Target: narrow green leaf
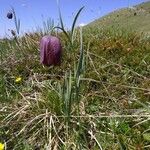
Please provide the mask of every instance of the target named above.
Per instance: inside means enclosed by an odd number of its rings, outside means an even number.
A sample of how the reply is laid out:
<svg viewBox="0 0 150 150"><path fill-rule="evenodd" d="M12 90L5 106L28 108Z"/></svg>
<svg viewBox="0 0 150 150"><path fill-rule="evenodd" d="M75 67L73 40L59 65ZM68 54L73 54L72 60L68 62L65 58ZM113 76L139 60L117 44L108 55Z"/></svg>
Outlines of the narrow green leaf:
<svg viewBox="0 0 150 150"><path fill-rule="evenodd" d="M59 13L59 18L61 26L61 28L65 30L64 27L63 21L60 8L59 5L59 0L57 0L57 5Z"/></svg>
<svg viewBox="0 0 150 150"><path fill-rule="evenodd" d="M83 66L83 55L84 57L83 52L83 43L82 34L82 30L80 30L80 55L78 65L76 74L76 78L78 78L80 76Z"/></svg>
<svg viewBox="0 0 150 150"><path fill-rule="evenodd" d="M18 19L17 30L18 35L19 34L20 28L20 19Z"/></svg>
<svg viewBox="0 0 150 150"><path fill-rule="evenodd" d="M69 95L68 99L69 97L69 116L71 112L72 100L72 78L71 71L70 71L68 85Z"/></svg>
<svg viewBox="0 0 150 150"><path fill-rule="evenodd" d="M127 149L125 144L121 135L118 135L118 140L120 147L121 150L126 150Z"/></svg>
<svg viewBox="0 0 150 150"><path fill-rule="evenodd" d="M58 26L57 26L53 28L54 31L55 28L58 29L62 30L64 34L65 34L71 44L71 40L69 34L65 31L66 30Z"/></svg>
<svg viewBox="0 0 150 150"><path fill-rule="evenodd" d="M75 17L72 25L71 32L71 36L73 36L75 25L79 16L79 15L83 9L85 7L83 6L84 7L80 8Z"/></svg>
<svg viewBox="0 0 150 150"><path fill-rule="evenodd" d="M17 33L18 34L19 34L20 28L20 20L19 19L17 20L15 9L12 7L11 7L13 15L14 15L14 21Z"/></svg>

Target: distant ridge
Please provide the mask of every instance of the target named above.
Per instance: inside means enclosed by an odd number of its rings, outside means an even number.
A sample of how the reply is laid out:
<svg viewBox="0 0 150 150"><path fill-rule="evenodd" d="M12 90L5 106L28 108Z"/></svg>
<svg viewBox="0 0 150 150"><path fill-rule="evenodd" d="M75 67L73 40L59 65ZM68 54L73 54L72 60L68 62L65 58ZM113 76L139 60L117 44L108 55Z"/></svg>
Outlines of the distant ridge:
<svg viewBox="0 0 150 150"><path fill-rule="evenodd" d="M150 34L150 1L147 1L135 6L121 9L115 11L110 13L109 14L94 21L88 24L87 26L92 27L98 27L106 29L113 26L113 27L117 27L122 28L134 30L134 31L146 33Z"/></svg>

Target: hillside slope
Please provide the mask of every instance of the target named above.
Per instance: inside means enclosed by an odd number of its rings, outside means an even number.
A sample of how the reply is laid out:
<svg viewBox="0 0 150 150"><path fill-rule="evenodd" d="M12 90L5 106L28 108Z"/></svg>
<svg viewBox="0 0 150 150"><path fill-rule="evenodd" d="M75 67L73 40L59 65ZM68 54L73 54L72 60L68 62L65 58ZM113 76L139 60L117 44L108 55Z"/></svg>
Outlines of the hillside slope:
<svg viewBox="0 0 150 150"><path fill-rule="evenodd" d="M94 21L87 25L87 26L92 27L98 27L106 29L110 27L116 27L128 29L134 30L139 32L150 33L150 1L146 2L145 2L139 5L137 5L133 7L125 8L115 11L101 18Z"/></svg>

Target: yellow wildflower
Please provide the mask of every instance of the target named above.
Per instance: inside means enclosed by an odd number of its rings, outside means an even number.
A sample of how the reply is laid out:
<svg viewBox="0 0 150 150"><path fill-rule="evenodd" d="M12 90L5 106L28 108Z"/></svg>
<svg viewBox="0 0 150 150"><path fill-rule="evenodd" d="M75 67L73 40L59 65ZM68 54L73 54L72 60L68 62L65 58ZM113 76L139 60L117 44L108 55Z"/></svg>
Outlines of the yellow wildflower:
<svg viewBox="0 0 150 150"><path fill-rule="evenodd" d="M4 150L4 144L0 143L0 150Z"/></svg>
<svg viewBox="0 0 150 150"><path fill-rule="evenodd" d="M21 82L22 78L21 77L17 77L15 80L16 84L17 83Z"/></svg>

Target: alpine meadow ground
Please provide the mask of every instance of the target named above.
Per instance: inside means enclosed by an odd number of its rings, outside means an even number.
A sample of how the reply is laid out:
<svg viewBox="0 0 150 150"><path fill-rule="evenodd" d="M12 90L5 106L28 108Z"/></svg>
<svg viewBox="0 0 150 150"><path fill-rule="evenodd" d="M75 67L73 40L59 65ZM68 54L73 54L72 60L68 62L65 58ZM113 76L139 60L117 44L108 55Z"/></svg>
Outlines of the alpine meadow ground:
<svg viewBox="0 0 150 150"><path fill-rule="evenodd" d="M83 7L77 13L73 22L71 31L66 31L63 25L63 20L60 13L60 19L61 23L59 27L54 25L52 19L44 23L44 28L40 28L36 31L32 33L27 33L23 36L18 36L11 39L4 39L0 41L0 144L8 150L77 150L128 150L145 150L150 148L150 55L150 39L142 34L122 28L117 28L111 27L107 29L103 29L99 27L93 27L87 26L75 28L76 21ZM47 67L40 64L40 47L39 49L40 40L46 34L50 34L57 37L61 40L63 52L61 66L53 66Z"/></svg>

